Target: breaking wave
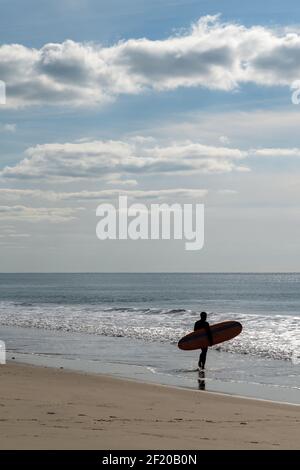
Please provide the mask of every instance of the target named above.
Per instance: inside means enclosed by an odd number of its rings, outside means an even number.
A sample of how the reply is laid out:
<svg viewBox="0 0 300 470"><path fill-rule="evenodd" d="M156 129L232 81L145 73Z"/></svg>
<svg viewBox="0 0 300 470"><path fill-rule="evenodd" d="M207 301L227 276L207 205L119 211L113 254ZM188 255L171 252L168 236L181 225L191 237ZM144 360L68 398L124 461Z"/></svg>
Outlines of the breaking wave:
<svg viewBox="0 0 300 470"><path fill-rule="evenodd" d="M1 301L0 306L0 325L34 328L99 335L134 338L146 341L154 341L176 343L185 334L193 329L193 324L199 316L199 312L178 308L167 309L155 308L114 307L102 308L89 304L66 305L62 304L49 304ZM228 312L220 314L214 313L209 316L210 324L231 319L241 322L243 326L243 333L231 341L218 345L215 349L234 353L245 354L269 358L290 360L299 362L300 348L300 340L299 317L295 316L271 314L261 315Z"/></svg>

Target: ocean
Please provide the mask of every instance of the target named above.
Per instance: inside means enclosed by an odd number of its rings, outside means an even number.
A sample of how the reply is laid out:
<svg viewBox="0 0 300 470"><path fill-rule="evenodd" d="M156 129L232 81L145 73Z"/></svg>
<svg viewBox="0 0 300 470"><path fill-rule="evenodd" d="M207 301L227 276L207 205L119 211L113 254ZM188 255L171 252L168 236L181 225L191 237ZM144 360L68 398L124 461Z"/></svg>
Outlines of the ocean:
<svg viewBox="0 0 300 470"><path fill-rule="evenodd" d="M195 273L99 274L88 273L84 274L0 274L0 337L6 344L8 359L98 373L107 373L118 376L164 384L294 403L300 403L300 274L294 273L243 274ZM235 339L209 349L206 372L199 377L197 370L198 352L180 351L177 347L177 340L192 329L202 310L208 312L208 322L213 323L226 320L237 320L243 324L243 332Z"/></svg>

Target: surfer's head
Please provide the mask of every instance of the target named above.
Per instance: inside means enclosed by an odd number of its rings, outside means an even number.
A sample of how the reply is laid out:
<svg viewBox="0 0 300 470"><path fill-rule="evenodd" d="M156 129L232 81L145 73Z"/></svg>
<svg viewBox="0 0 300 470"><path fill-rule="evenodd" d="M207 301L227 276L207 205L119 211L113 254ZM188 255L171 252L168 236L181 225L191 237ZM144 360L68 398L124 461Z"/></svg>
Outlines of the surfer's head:
<svg viewBox="0 0 300 470"><path fill-rule="evenodd" d="M201 312L200 316L202 321L203 319L205 321L207 318L207 313L205 312Z"/></svg>

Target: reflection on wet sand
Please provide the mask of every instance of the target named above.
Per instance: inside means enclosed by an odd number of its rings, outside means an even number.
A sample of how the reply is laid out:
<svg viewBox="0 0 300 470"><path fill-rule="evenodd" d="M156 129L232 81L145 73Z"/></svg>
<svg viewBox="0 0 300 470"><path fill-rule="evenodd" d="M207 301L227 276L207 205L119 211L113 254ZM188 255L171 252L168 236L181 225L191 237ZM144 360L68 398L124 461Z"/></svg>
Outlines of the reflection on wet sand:
<svg viewBox="0 0 300 470"><path fill-rule="evenodd" d="M199 373L198 382L198 386L199 390L205 390L205 371L203 370L199 370L198 375Z"/></svg>

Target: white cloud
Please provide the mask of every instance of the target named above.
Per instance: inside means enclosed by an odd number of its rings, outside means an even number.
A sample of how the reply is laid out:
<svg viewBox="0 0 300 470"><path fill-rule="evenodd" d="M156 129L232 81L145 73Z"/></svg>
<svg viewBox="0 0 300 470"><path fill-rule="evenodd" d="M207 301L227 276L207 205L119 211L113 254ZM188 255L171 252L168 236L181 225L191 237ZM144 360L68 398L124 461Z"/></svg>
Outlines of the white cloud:
<svg viewBox="0 0 300 470"><path fill-rule="evenodd" d="M0 188L0 194L1 200L12 201L18 201L19 199L29 197L29 198L34 197L38 198L42 197L43 191L41 190L24 189L6 188ZM7 226L9 230L9 228L13 229L13 226Z"/></svg>
<svg viewBox="0 0 300 470"><path fill-rule="evenodd" d="M66 182L95 182L100 180L107 185L114 185L117 189L98 191L94 192L101 195L116 193L130 193L138 196L139 192L146 197L157 192L133 190L127 189L138 185L138 177L148 175L153 177L170 175L179 176L183 175L220 174L250 171L249 165L253 156L261 157L278 158L300 157L300 148L261 148L244 150L220 146L206 145L188 140L181 142L161 143L151 138L151 140L103 141L44 144L29 148L25 153L25 158L13 166L6 166L0 172L3 181L36 182L45 182L54 184ZM37 189L8 189L2 188L0 192L1 197L11 201L17 200L24 197L46 197L50 200L58 199L53 191L41 191ZM82 195L84 191L74 193ZM169 190L158 190L157 194L162 191ZM87 191L89 195L94 191Z"/></svg>
<svg viewBox="0 0 300 470"><path fill-rule="evenodd" d="M259 149L253 150L254 155L265 157L300 157L300 148L261 148L263 149Z"/></svg>
<svg viewBox="0 0 300 470"><path fill-rule="evenodd" d="M179 87L201 87L226 91L234 89L244 83L273 86L277 85L290 86L292 82L300 77L300 30L296 26L293 32L287 30L257 26L248 27L232 23L222 23L218 17L207 16L202 18L188 30L162 40L151 40L144 38L121 41L109 47L105 47L94 43L79 43L69 40L62 43L47 43L40 49L29 48L19 44L4 45L0 47L0 77L7 83L7 106L22 106L44 104L92 106L109 102L121 94L137 94L149 89L159 91L175 89Z"/></svg>
<svg viewBox="0 0 300 470"><path fill-rule="evenodd" d="M15 220L22 221L35 222L46 221L54 223L66 222L72 220L76 218L74 214L82 208L54 208L28 207L21 205L12 206L8 206L0 205L0 220Z"/></svg>
<svg viewBox="0 0 300 470"><path fill-rule="evenodd" d="M12 123L8 123L6 124L1 125L0 123L0 132L8 132L12 133L16 132L16 124Z"/></svg>
<svg viewBox="0 0 300 470"><path fill-rule="evenodd" d="M59 200L76 200L111 199L116 198L120 195L129 196L127 198L147 200L145 199L154 200L161 200L182 198L183 199L187 198L192 199L201 199L206 196L208 191L204 189L187 189L180 188L176 189L143 190L114 190L90 191L84 191L71 193L58 193L57 196Z"/></svg>
<svg viewBox="0 0 300 470"><path fill-rule="evenodd" d="M107 181L107 184L117 186L127 186L131 187L139 185L138 184L138 182L134 179L123 180L116 178L118 179L112 179Z"/></svg>
<svg viewBox="0 0 300 470"><path fill-rule="evenodd" d="M9 234L0 234L0 238L10 239L23 238L28 238L32 235L25 233L13 233Z"/></svg>
<svg viewBox="0 0 300 470"><path fill-rule="evenodd" d="M219 141L220 139L220 142L224 145L230 145L230 139L226 136L220 136Z"/></svg>
<svg viewBox="0 0 300 470"><path fill-rule="evenodd" d="M90 200L113 199L121 195L127 196L132 199L155 200L161 200L178 198L201 199L207 195L208 191L205 189L188 189L184 188L170 189L146 190L135 190L115 189L95 191L87 191L87 190L72 192L67 192L27 189L10 189L0 189L0 198L6 200L18 200L26 198L44 199L50 201L86 201Z"/></svg>
<svg viewBox="0 0 300 470"><path fill-rule="evenodd" d="M130 141L111 141L101 141L45 144L30 148L25 153L25 158L14 166L4 168L0 173L1 177L23 180L39 180L43 179L61 181L89 178L106 178L114 179L116 174L136 176L140 174L209 173L224 173L234 171L247 171L247 167L240 166L239 161L247 156L246 152L234 148L210 146L188 141L175 143L165 146L160 145L152 146L134 143Z"/></svg>

